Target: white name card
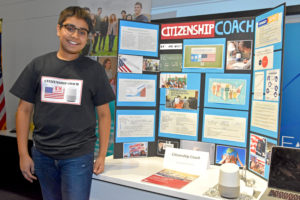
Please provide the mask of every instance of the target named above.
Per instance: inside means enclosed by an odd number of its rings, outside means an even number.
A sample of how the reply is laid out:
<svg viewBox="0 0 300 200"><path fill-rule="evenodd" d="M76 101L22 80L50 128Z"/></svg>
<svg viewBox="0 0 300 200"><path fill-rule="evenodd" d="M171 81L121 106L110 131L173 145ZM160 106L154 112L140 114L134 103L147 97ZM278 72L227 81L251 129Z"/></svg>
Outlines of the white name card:
<svg viewBox="0 0 300 200"><path fill-rule="evenodd" d="M164 159L164 169L169 169L177 171L191 174L196 175L200 175L204 173L207 169L209 165L209 153L207 152L189 150L185 149L171 148L166 148Z"/></svg>

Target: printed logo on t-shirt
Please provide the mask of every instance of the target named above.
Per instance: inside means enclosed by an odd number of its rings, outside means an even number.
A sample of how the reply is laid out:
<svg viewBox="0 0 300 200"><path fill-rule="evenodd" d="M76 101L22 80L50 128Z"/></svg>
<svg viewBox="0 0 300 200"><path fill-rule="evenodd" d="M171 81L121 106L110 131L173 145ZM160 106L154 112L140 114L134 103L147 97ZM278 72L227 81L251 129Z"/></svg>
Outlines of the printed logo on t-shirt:
<svg viewBox="0 0 300 200"><path fill-rule="evenodd" d="M82 91L83 80L69 79L63 79L54 77L42 76L41 79L41 101L44 102L54 103L71 104L80 105L81 103Z"/></svg>

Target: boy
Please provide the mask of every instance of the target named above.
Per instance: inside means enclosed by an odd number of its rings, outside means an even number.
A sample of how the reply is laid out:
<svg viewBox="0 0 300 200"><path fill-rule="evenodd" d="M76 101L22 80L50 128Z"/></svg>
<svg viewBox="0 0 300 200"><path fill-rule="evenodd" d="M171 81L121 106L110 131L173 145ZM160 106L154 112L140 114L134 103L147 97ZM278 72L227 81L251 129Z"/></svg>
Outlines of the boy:
<svg viewBox="0 0 300 200"><path fill-rule="evenodd" d="M86 57L79 56L81 51L87 43L88 35L92 28L92 22L89 15L82 7L69 7L60 12L57 28L57 35L60 41L59 50L36 58L28 64L9 92L20 98L16 119L17 138L20 161L20 168L25 179L31 182L38 177L41 187L44 200L57 200L61 199L80 200L89 199L92 173L98 174L104 171L105 157L108 145L110 129L110 112L108 102L112 101L115 97L107 79L104 68L98 63ZM32 151L33 161L29 155L27 148L30 120L34 109L33 119L35 127L33 135L34 144ZM95 116L95 107L99 118L99 126L100 148L99 154L94 164L94 147L96 139L95 132L96 121Z"/></svg>

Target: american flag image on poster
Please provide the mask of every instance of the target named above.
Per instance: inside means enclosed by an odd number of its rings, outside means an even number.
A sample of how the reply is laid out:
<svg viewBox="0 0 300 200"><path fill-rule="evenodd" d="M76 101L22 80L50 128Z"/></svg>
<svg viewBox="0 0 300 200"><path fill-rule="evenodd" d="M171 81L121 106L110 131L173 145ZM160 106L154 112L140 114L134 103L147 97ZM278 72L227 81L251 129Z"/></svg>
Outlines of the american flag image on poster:
<svg viewBox="0 0 300 200"><path fill-rule="evenodd" d="M214 47L193 47L191 50L191 62L215 62L216 60L216 48Z"/></svg>
<svg viewBox="0 0 300 200"><path fill-rule="evenodd" d="M2 24L2 20L0 18L0 130L6 130L6 115L5 102L4 89L3 85L2 70L2 54L1 43L1 39L2 27L1 29Z"/></svg>
<svg viewBox="0 0 300 200"><path fill-rule="evenodd" d="M129 73L132 72L130 68L126 65L122 58L119 58L119 62L118 71L121 72L125 72Z"/></svg>
<svg viewBox="0 0 300 200"><path fill-rule="evenodd" d="M256 150L258 141L261 140L261 141L264 140L260 137L252 134L251 136L250 147L250 152L254 154L256 154Z"/></svg>
<svg viewBox="0 0 300 200"><path fill-rule="evenodd" d="M143 63L143 56L125 55L119 55L118 58L118 72L125 73L142 73Z"/></svg>
<svg viewBox="0 0 300 200"><path fill-rule="evenodd" d="M44 97L46 98L57 99L64 99L64 94L65 92L63 87L61 86L53 86L55 87L46 86L45 89Z"/></svg>

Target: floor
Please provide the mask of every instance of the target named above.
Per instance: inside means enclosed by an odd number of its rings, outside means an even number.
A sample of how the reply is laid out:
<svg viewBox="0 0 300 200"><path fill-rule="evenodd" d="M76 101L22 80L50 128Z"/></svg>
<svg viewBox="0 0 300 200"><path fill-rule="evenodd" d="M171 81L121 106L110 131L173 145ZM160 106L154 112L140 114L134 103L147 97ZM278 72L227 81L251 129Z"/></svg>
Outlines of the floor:
<svg viewBox="0 0 300 200"><path fill-rule="evenodd" d="M0 136L0 148L1 156L0 173L1 171L0 180L0 200L42 200L42 197L40 187L38 181L34 181L34 183L31 183L24 179L21 172L19 168L19 155L18 157L16 138L12 137ZM32 142L28 142L29 147L32 146Z"/></svg>
<svg viewBox="0 0 300 200"><path fill-rule="evenodd" d="M10 191L0 189L0 197L1 197L0 199L11 200L42 200L42 198L38 196L34 196L30 195L29 196L23 193L24 194L20 193L17 193Z"/></svg>
<svg viewBox="0 0 300 200"><path fill-rule="evenodd" d="M18 179L9 180L7 179L0 179L0 199L7 200L42 200L42 196L40 188L39 183L36 181L32 183L29 182L22 177L18 177ZM5 178L5 176L2 177Z"/></svg>

